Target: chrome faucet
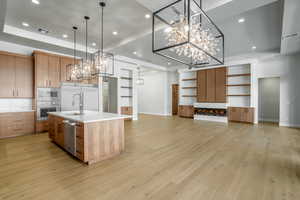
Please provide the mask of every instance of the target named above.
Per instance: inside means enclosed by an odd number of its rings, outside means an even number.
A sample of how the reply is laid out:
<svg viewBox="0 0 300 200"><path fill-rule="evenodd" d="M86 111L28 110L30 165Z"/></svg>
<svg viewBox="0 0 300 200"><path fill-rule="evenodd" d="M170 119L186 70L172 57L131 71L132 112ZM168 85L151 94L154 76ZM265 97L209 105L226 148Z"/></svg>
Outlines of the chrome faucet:
<svg viewBox="0 0 300 200"><path fill-rule="evenodd" d="M81 89L80 93L76 94L73 95L73 99L72 104L73 108L75 105L75 97L78 96L79 96L79 111L80 115L83 115L84 113L84 93Z"/></svg>

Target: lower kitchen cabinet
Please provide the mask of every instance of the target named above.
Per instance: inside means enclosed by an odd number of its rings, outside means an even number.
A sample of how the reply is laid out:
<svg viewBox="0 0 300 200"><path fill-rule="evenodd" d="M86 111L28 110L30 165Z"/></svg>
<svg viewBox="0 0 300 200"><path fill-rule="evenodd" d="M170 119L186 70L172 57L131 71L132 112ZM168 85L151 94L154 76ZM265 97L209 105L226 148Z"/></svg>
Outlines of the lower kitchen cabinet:
<svg viewBox="0 0 300 200"><path fill-rule="evenodd" d="M178 114L180 117L193 118L194 116L194 107L190 105L180 105L179 107Z"/></svg>
<svg viewBox="0 0 300 200"><path fill-rule="evenodd" d="M55 117L50 115L48 118L48 127L49 125L48 132L49 138L55 142L57 144L62 147L64 147L64 127L63 118Z"/></svg>
<svg viewBox="0 0 300 200"><path fill-rule="evenodd" d="M12 112L10 113L0 113L0 138L5 138L32 134L34 133L34 112Z"/></svg>
<svg viewBox="0 0 300 200"><path fill-rule="evenodd" d="M133 111L132 107L128 106L127 107L123 106L125 107L121 107L121 114L125 115L129 115L132 116L133 115ZM127 118L129 119L124 119L127 120L132 120L132 118Z"/></svg>
<svg viewBox="0 0 300 200"><path fill-rule="evenodd" d="M236 122L253 123L254 123L254 108L250 107L228 107L228 121Z"/></svg>
<svg viewBox="0 0 300 200"><path fill-rule="evenodd" d="M40 121L36 121L36 131L37 133L41 133L49 131L49 124L48 120L44 120Z"/></svg>

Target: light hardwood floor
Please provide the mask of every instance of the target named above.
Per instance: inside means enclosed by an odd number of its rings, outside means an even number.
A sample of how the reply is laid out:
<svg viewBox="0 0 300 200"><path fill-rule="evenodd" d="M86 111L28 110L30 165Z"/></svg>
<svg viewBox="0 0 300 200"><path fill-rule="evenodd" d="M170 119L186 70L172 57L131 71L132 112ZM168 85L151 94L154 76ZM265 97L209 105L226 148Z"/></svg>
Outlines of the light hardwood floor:
<svg viewBox="0 0 300 200"><path fill-rule="evenodd" d="M255 126L234 123L227 126L219 123L196 121L175 117L158 117L142 115L139 121L133 122L126 122L125 127L126 142L125 151L121 156L90 166L85 165L74 159L51 142L45 134L0 140L0 199L39 199L43 200L47 199L56 200L65 199L138 200L148 199L159 200L290 200L300 200L300 130L287 128L281 128L268 124Z"/></svg>

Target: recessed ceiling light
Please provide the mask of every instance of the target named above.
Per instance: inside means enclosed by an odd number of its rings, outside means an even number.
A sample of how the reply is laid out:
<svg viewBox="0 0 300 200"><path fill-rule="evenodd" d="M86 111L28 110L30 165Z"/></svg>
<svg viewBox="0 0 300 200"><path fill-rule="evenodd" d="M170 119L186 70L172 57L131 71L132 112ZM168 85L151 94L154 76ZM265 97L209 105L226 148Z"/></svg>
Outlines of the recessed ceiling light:
<svg viewBox="0 0 300 200"><path fill-rule="evenodd" d="M119 32L115 31L111 34L116 35L118 35L118 33Z"/></svg>
<svg viewBox="0 0 300 200"><path fill-rule="evenodd" d="M25 22L23 22L22 25L26 27L29 27L29 24Z"/></svg>
<svg viewBox="0 0 300 200"><path fill-rule="evenodd" d="M145 17L147 19L148 19L152 16L150 14L146 14Z"/></svg>
<svg viewBox="0 0 300 200"><path fill-rule="evenodd" d="M170 61L169 63L168 61L168 65L171 65Z"/></svg>
<svg viewBox="0 0 300 200"><path fill-rule="evenodd" d="M237 21L240 23L244 23L245 22L245 18L241 18Z"/></svg>
<svg viewBox="0 0 300 200"><path fill-rule="evenodd" d="M32 0L32 3L39 5L40 4L39 0Z"/></svg>
<svg viewBox="0 0 300 200"><path fill-rule="evenodd" d="M132 53L135 55L137 55L137 52L135 51Z"/></svg>
<svg viewBox="0 0 300 200"><path fill-rule="evenodd" d="M93 44L92 42L92 46L96 46L96 45L95 41Z"/></svg>
<svg viewBox="0 0 300 200"><path fill-rule="evenodd" d="M258 48L256 46L252 46L252 50L256 50Z"/></svg>
<svg viewBox="0 0 300 200"><path fill-rule="evenodd" d="M68 35L67 34L63 34L62 37L64 38L68 38Z"/></svg>

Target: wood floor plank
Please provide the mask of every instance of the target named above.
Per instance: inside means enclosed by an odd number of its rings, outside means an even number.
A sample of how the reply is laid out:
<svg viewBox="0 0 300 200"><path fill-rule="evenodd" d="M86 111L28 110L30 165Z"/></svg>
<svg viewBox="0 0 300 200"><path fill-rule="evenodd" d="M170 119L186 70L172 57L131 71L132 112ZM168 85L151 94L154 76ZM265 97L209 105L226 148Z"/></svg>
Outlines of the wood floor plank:
<svg viewBox="0 0 300 200"><path fill-rule="evenodd" d="M118 157L89 166L80 162L54 144L50 142L46 134L41 134L0 140L0 199L10 200L55 199L62 200L66 199L111 200L119 199L126 200L139 200L143 199L162 200L170 199L177 200L291 200L300 199L300 129L283 128L272 124L251 125L235 123L227 124L199 121L175 117L166 117L146 115L141 115L139 121L129 121L125 123L125 151Z"/></svg>

